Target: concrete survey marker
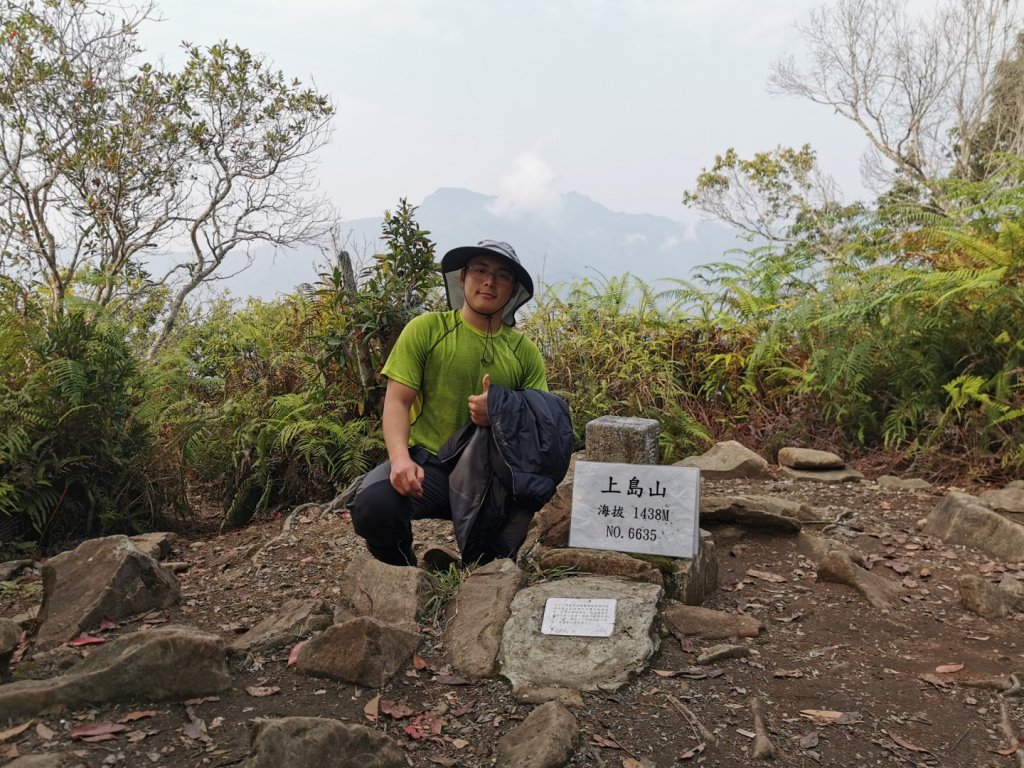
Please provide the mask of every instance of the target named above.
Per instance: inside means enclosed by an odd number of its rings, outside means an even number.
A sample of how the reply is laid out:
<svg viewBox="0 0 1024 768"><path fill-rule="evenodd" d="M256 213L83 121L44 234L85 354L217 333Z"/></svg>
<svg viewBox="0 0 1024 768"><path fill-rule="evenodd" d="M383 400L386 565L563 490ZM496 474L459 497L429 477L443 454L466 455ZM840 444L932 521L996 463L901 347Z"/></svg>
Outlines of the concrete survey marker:
<svg viewBox="0 0 1024 768"><path fill-rule="evenodd" d="M700 473L697 468L577 461L575 471L569 541L571 547L621 551L693 559L699 547L699 501Z"/></svg>

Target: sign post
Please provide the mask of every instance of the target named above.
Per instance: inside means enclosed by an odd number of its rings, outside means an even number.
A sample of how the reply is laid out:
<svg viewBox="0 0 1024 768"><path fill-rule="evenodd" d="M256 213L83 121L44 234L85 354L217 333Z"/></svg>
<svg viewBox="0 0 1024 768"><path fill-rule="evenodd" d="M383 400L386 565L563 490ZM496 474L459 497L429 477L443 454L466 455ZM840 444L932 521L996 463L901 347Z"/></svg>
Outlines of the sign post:
<svg viewBox="0 0 1024 768"><path fill-rule="evenodd" d="M569 544L576 547L639 553L681 558L693 558L699 550L699 469L685 467L578 461L575 466Z"/></svg>

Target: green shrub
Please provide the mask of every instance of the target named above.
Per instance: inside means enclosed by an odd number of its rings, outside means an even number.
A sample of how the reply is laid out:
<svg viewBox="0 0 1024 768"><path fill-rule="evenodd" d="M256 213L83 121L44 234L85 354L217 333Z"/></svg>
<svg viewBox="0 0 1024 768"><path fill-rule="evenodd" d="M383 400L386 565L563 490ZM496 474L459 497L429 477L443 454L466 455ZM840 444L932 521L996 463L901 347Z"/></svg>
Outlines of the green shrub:
<svg viewBox="0 0 1024 768"><path fill-rule="evenodd" d="M154 435L149 423L139 415L146 392L139 365L126 341L124 328L108 319L100 309L87 305L72 306L58 316L48 316L30 302L17 309L17 302L4 302L0 310L0 514L16 521L23 535L45 544L116 532L132 533L149 528L175 491L151 472L156 462Z"/></svg>

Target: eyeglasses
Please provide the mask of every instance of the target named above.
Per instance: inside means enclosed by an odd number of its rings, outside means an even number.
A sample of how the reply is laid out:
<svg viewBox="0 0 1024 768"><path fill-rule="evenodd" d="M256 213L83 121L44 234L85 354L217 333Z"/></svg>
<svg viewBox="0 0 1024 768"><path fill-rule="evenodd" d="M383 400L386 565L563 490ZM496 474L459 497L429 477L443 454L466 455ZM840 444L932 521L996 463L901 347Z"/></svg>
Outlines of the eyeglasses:
<svg viewBox="0 0 1024 768"><path fill-rule="evenodd" d="M493 271L481 265L471 265L466 268L469 274L478 280L485 281L489 278L493 278L496 284L511 285L515 279L513 274L507 270L501 269Z"/></svg>

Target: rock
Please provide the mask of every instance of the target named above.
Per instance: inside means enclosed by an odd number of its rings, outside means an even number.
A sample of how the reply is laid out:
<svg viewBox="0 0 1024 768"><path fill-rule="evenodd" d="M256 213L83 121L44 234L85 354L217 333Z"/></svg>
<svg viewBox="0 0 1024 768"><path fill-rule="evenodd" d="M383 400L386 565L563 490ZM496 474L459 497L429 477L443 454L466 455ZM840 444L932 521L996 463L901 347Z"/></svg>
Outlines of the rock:
<svg viewBox="0 0 1024 768"><path fill-rule="evenodd" d="M1024 513L1024 481L1014 480L1002 489L982 491L978 497L994 510L1011 513Z"/></svg>
<svg viewBox="0 0 1024 768"><path fill-rule="evenodd" d="M19 623L12 619L4 618L0 618L0 677L6 674L8 669L8 664L14 652L20 644L22 635L22 629Z"/></svg>
<svg viewBox="0 0 1024 768"><path fill-rule="evenodd" d="M400 626L412 631L418 631L418 620L431 594L432 578L426 571L414 567L389 565L381 562L363 552L352 559L344 575L339 603L335 610L335 623L339 624L351 619L361 617L371 617L384 623Z"/></svg>
<svg viewBox="0 0 1024 768"><path fill-rule="evenodd" d="M697 467L701 472L701 477L710 480L719 480L737 478L753 478L767 476L769 472L769 464L764 458L735 441L726 441L717 443L701 456L692 456L675 463L675 466Z"/></svg>
<svg viewBox="0 0 1024 768"><path fill-rule="evenodd" d="M726 496L706 495L700 499L700 525L727 523L739 523L753 527L766 528L782 533L798 533L802 526L796 515L809 516L813 514L812 508L808 505L781 499L759 496Z"/></svg>
<svg viewBox="0 0 1024 768"><path fill-rule="evenodd" d="M896 608L901 590L900 586L883 577L859 567L844 551L832 550L818 563L817 576L818 580L846 584L857 590L874 607L881 610Z"/></svg>
<svg viewBox="0 0 1024 768"><path fill-rule="evenodd" d="M636 582L614 577L580 576L537 585L520 591L513 600L510 617L504 628L499 662L501 673L511 682L514 696L521 701L539 701L544 699L579 702L579 691L614 691L628 681L630 675L642 670L655 650L657 641L653 626L662 589L655 585ZM546 602L549 597L580 598L608 598L617 600L614 630L610 637L603 638L545 635L540 632Z"/></svg>
<svg viewBox="0 0 1024 768"><path fill-rule="evenodd" d="M857 565L870 571L869 565L863 555L856 548L834 539L817 536L803 531L799 534L797 543L799 550L816 563L824 559L828 553L834 550L844 553Z"/></svg>
<svg viewBox="0 0 1024 768"><path fill-rule="evenodd" d="M291 766L307 768L406 768L405 758L401 749L388 737L362 725L348 724L336 720L311 717L288 717L279 719L256 720L250 732L250 755L238 765L242 768L283 768Z"/></svg>
<svg viewBox="0 0 1024 768"><path fill-rule="evenodd" d="M894 490L931 490L935 487L929 482L919 478L902 478L890 475L882 475L876 479L877 484L882 488Z"/></svg>
<svg viewBox="0 0 1024 768"><path fill-rule="evenodd" d="M1024 582L1008 574L1003 574L998 587L1002 590L1020 599L1024 599Z"/></svg>
<svg viewBox="0 0 1024 768"><path fill-rule="evenodd" d="M169 532L153 532L130 537L131 541L141 550L157 560L162 560L168 556L177 538L176 534Z"/></svg>
<svg viewBox="0 0 1024 768"><path fill-rule="evenodd" d="M991 619L1005 617L1018 610L1021 603L1020 597L991 584L976 574L964 574L958 579L958 583L961 599L965 608L985 618Z"/></svg>
<svg viewBox="0 0 1024 768"><path fill-rule="evenodd" d="M650 563L624 553L576 548L555 549L544 552L539 561L540 568L544 571L560 568L572 568L579 572L605 576L619 576L627 579L663 586L663 578L659 569Z"/></svg>
<svg viewBox="0 0 1024 768"><path fill-rule="evenodd" d="M801 470L783 466L780 469L784 475L793 479L816 482L827 484L838 484L848 482L859 482L864 479L864 475L856 470L850 469L828 470Z"/></svg>
<svg viewBox="0 0 1024 768"><path fill-rule="evenodd" d="M695 636L711 640L739 637L756 637L766 628L764 623L751 617L695 606L672 603L665 608L662 614L667 626L674 636L680 639L689 636Z"/></svg>
<svg viewBox="0 0 1024 768"><path fill-rule="evenodd" d="M559 768L567 763L572 757L579 745L580 733L576 719L566 707L556 701L549 701L534 709L521 724L500 738L497 748L497 764L505 768Z"/></svg>
<svg viewBox="0 0 1024 768"><path fill-rule="evenodd" d="M168 608L180 601L180 592L175 576L124 536L111 536L86 541L74 550L53 557L43 567L44 595L39 615L41 626L35 640L36 649L45 649L70 640L78 634L96 627L104 617L117 621L150 611Z"/></svg>
<svg viewBox="0 0 1024 768"><path fill-rule="evenodd" d="M523 546L520 551L524 557L539 543L551 548L563 548L568 546L571 515L573 483L564 483L559 486L551 500L535 514L532 520Z"/></svg>
<svg viewBox="0 0 1024 768"><path fill-rule="evenodd" d="M841 457L832 452L796 447L784 447L778 451L778 464L795 469L818 470L841 469L845 467L845 462Z"/></svg>
<svg viewBox="0 0 1024 768"><path fill-rule="evenodd" d="M980 550L992 557L1012 562L1024 562L1024 527L987 508L972 496L954 492L945 497L921 524L922 530L930 535L937 536L950 544L970 546Z"/></svg>
<svg viewBox="0 0 1024 768"><path fill-rule="evenodd" d="M324 601L315 599L298 599L288 601L278 612L266 618L244 634L236 638L227 647L229 654L266 653L290 646L315 632L324 630L333 624L333 614L330 608Z"/></svg>
<svg viewBox="0 0 1024 768"><path fill-rule="evenodd" d="M89 705L98 706L110 703L137 701L174 701L220 693L229 688L231 683L225 662L223 642L219 637L190 627L168 625L163 627L121 636L107 644L96 647L89 656L60 677L47 680L26 680L0 686L0 722L13 718L33 717L53 706L62 705L72 709Z"/></svg>
<svg viewBox="0 0 1024 768"><path fill-rule="evenodd" d="M718 563L716 546L711 533L702 529L699 532L699 550L693 559L671 559L671 570L666 586L667 595L671 598L690 605L699 605L718 589Z"/></svg>
<svg viewBox="0 0 1024 768"><path fill-rule="evenodd" d="M372 688L381 687L391 680L398 671L409 662L419 643L419 634L398 625L391 625L370 617L360 617L333 626L304 642L297 655L296 667L298 671L312 676L323 677Z"/></svg>
<svg viewBox="0 0 1024 768"><path fill-rule="evenodd" d="M461 585L449 610L450 618L443 636L445 655L455 671L471 678L489 678L494 672L504 624L509 619L511 602L525 581L525 574L509 559L500 559L473 570Z"/></svg>

